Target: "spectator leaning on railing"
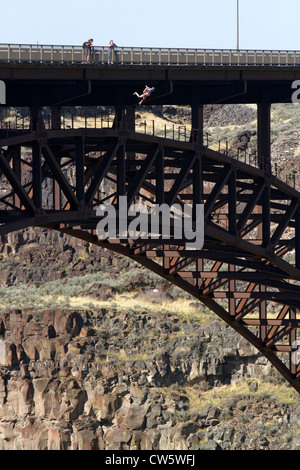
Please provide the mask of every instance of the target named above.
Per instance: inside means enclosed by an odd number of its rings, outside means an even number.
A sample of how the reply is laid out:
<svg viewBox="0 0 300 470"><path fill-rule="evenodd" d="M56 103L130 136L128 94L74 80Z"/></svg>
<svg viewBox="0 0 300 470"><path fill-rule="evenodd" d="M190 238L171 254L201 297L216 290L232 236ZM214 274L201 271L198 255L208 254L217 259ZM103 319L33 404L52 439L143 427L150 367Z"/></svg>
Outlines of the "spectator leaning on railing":
<svg viewBox="0 0 300 470"><path fill-rule="evenodd" d="M113 64L114 58L114 48L118 46L112 40L109 42L108 49L108 64Z"/></svg>
<svg viewBox="0 0 300 470"><path fill-rule="evenodd" d="M83 43L83 58L84 62L85 62L89 63L91 58L91 53L93 41L93 39L89 39L89 40Z"/></svg>

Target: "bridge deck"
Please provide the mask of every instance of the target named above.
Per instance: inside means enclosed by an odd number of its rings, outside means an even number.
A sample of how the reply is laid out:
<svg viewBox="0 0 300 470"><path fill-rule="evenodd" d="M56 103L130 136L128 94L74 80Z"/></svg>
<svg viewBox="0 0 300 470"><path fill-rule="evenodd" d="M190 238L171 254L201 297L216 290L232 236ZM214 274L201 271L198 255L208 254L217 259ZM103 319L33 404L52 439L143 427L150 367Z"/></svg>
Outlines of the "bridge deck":
<svg viewBox="0 0 300 470"><path fill-rule="evenodd" d="M187 67L196 66L263 67L300 67L300 51L241 50L228 49L212 50L208 49L166 48L126 47L116 47L114 54L114 62L120 65L130 65L183 66ZM47 64L79 64L87 62L84 47L76 45L40 45L0 44L0 63L12 64L19 63L32 64L36 63ZM93 48L89 66L97 64L106 64L108 60L108 51L106 46L97 46Z"/></svg>
<svg viewBox="0 0 300 470"><path fill-rule="evenodd" d="M95 47L90 60L86 59L84 48L80 46L28 45L0 44L0 80L6 81L6 106L32 106L34 99L37 106L52 106L58 103L64 103L70 106L128 106L137 104L136 98L132 96L134 91L141 91L146 83L157 89L147 104L193 105L221 103L259 103L263 101L270 103L290 102L295 89L291 86L296 80L300 80L300 51L260 51L146 48L117 47L112 64L108 64L107 46Z"/></svg>

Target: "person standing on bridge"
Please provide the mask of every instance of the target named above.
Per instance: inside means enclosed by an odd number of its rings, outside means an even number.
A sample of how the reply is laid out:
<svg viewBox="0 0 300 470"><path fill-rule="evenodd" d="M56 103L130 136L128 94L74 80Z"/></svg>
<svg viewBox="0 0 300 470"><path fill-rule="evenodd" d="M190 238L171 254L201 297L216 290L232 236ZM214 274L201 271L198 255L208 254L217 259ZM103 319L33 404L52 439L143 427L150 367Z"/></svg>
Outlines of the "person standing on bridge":
<svg viewBox="0 0 300 470"><path fill-rule="evenodd" d="M89 39L89 40L83 43L83 58L85 63L90 63L91 55L92 46L93 42L93 39Z"/></svg>
<svg viewBox="0 0 300 470"><path fill-rule="evenodd" d="M113 64L114 56L114 48L118 46L113 42L113 40L112 39L109 43L108 48L108 64Z"/></svg>
<svg viewBox="0 0 300 470"><path fill-rule="evenodd" d="M138 105L141 105L149 96L150 98L151 93L155 91L155 89L153 86L152 88L147 85L145 85L145 89L144 89L142 94L140 95L136 92L133 93L133 95L136 95L139 99L142 98Z"/></svg>

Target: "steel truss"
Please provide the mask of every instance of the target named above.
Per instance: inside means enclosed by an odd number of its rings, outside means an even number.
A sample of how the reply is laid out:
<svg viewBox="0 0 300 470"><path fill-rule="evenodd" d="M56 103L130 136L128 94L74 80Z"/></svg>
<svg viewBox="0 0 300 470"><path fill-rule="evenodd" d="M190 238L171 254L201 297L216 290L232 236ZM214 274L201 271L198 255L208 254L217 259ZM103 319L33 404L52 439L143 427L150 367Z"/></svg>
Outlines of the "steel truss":
<svg viewBox="0 0 300 470"><path fill-rule="evenodd" d="M238 161L196 143L180 142L139 134L122 129L72 129L35 132L21 135L16 131L0 135L0 172L1 176L0 213L0 235L30 226L47 227L79 238L129 257L194 296L258 349L296 390L300 393L300 367L297 349L297 331L300 327L300 193L275 177L270 173ZM149 204L188 204L192 206L194 217L196 204L204 204L205 224L205 241L202 249L185 249L185 238L177 239L171 234L169 239L144 240L118 239L99 240L95 232L99 218L95 212L100 204L109 203L118 208L119 196L127 196L128 206L139 200Z"/></svg>

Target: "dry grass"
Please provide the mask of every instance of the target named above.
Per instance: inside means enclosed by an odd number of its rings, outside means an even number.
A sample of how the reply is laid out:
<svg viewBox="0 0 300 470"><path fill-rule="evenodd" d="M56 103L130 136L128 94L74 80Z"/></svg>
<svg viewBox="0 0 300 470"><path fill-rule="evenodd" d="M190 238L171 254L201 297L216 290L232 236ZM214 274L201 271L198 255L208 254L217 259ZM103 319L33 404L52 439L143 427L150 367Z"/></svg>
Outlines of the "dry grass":
<svg viewBox="0 0 300 470"><path fill-rule="evenodd" d="M241 399L244 397L274 397L280 402L287 404L294 404L300 401L298 393L286 384L274 384L266 381L256 380L254 381L258 383L258 387L257 391L249 392L249 386L253 379L220 387L216 387L211 390L205 391L201 391L194 387L188 387L184 388L184 392L189 399L190 405L190 413L200 411L209 405L213 405L222 408L227 406L228 401L232 401L236 399Z"/></svg>
<svg viewBox="0 0 300 470"><path fill-rule="evenodd" d="M145 312L157 314L169 314L178 316L183 321L194 321L198 322L202 325L208 324L213 314L205 313L194 305L190 299L180 298L171 301L167 300L153 299L144 299L136 296L136 292L125 293L127 294L117 294L108 301L103 301L87 296L78 296L66 297L62 295L58 296L55 300L63 306L68 306L68 308L79 309L113 309L119 312L133 311L138 314L140 312ZM47 296L39 297L39 302L47 304L51 303L52 296Z"/></svg>
<svg viewBox="0 0 300 470"><path fill-rule="evenodd" d="M173 387L165 387L158 390L166 397L175 392L188 398L189 404L188 413L190 417L194 413L200 412L211 406L215 406L226 412L228 408L228 403L245 399L249 401L249 397L265 399L269 397L275 400L279 403L293 405L299 403L299 394L287 384L277 384L260 380L255 380L259 388L255 391L250 391L249 386L253 379L249 379L240 382L213 388L208 390L204 390L196 385L192 386L177 386L175 391Z"/></svg>

